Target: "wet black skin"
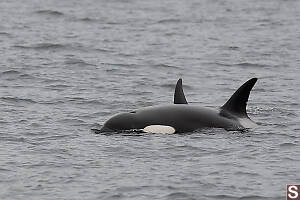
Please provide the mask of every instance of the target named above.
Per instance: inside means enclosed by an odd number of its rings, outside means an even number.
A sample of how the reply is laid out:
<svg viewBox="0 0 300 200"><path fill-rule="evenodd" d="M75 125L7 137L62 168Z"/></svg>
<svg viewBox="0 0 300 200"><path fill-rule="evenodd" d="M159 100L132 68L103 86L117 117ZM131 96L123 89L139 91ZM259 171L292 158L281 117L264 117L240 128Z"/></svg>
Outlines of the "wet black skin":
<svg viewBox="0 0 300 200"><path fill-rule="evenodd" d="M193 131L197 129L213 127L217 128L234 129L238 129L242 127L236 119L230 118L225 115L220 114L220 111L207 108L183 104L175 105L157 106L149 107L145 108L135 111L127 113L122 113L114 116L105 123L103 127L100 131L103 132L108 132L124 130L138 129L142 129L150 125L162 125L174 127L177 133L184 132L188 132Z"/></svg>
<svg viewBox="0 0 300 200"><path fill-rule="evenodd" d="M124 130L141 129L151 125L161 125L174 127L177 133L188 132L203 128L223 128L229 130L238 130L243 128L238 119L241 118L249 118L246 111L246 106L250 92L257 80L257 78L252 78L243 84L231 97L223 106L215 110L210 108L188 105L182 87L182 81L180 78L176 85L174 96L174 104L169 105L155 106L143 108L132 112L118 114L109 119L100 130L100 132L116 132Z"/></svg>

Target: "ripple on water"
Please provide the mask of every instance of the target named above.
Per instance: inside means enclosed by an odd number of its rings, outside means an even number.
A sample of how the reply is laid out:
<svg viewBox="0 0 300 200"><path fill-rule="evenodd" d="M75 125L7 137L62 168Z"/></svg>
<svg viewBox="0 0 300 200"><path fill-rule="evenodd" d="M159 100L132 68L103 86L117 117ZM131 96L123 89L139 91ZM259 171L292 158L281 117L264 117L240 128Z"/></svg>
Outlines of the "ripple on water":
<svg viewBox="0 0 300 200"><path fill-rule="evenodd" d="M11 172L12 170L5 168L0 167L0 172Z"/></svg>
<svg viewBox="0 0 300 200"><path fill-rule="evenodd" d="M172 18L168 19L163 19L156 22L156 23L161 24L166 24L175 23L175 24L183 22L182 21L182 19L177 19Z"/></svg>
<svg viewBox="0 0 300 200"><path fill-rule="evenodd" d="M155 68L161 68L164 69L162 68L169 69L182 69L179 67L174 65L162 64L157 64L152 66Z"/></svg>
<svg viewBox="0 0 300 200"><path fill-rule="evenodd" d="M64 13L59 11L53 10L39 10L34 12L37 14L42 15L53 16L57 17L59 16L63 16L64 14Z"/></svg>
<svg viewBox="0 0 300 200"><path fill-rule="evenodd" d="M179 199L189 199L193 200L194 199L196 200L197 198L192 194L190 194L186 192L173 192L169 194L164 197L166 199L174 200Z"/></svg>
<svg viewBox="0 0 300 200"><path fill-rule="evenodd" d="M3 141L10 142L14 142L23 143L27 141L27 139L21 136L17 136L9 134L1 134L0 136L0 140Z"/></svg>
<svg viewBox="0 0 300 200"><path fill-rule="evenodd" d="M232 66L247 67L249 67L254 68L252 67L261 68L265 68L272 67L272 66L265 64L256 63L246 62L240 62L242 63L237 63Z"/></svg>
<svg viewBox="0 0 300 200"><path fill-rule="evenodd" d="M8 70L6 71L1 72L1 75L8 75L6 76L14 75L18 75L22 73L16 70Z"/></svg>
<svg viewBox="0 0 300 200"><path fill-rule="evenodd" d="M297 144L288 142L284 142L286 143L281 143L279 146L283 148L291 148L297 146Z"/></svg>
<svg viewBox="0 0 300 200"><path fill-rule="evenodd" d="M248 62L232 63L218 62L215 62L211 63L207 63L210 64L215 64L220 66L229 67L240 67L247 68L245 67L249 68L248 67L253 69L254 68L262 69L263 68L272 68L273 66L266 64L256 63ZM236 48L232 48L235 50L236 50Z"/></svg>
<svg viewBox="0 0 300 200"><path fill-rule="evenodd" d="M55 50L53 49L57 50L64 49L68 46L66 45L55 43L36 43L38 44L26 45L16 45L13 47L24 49L42 50Z"/></svg>
<svg viewBox="0 0 300 200"><path fill-rule="evenodd" d="M6 70L8 71L4 71L0 73L0 77L5 79L8 80L16 80L20 79L25 80L30 80L28 79L32 80L36 78L32 75L21 72L17 70Z"/></svg>
<svg viewBox="0 0 300 200"><path fill-rule="evenodd" d="M6 32L0 32L0 36L4 36L11 37L12 35Z"/></svg>
<svg viewBox="0 0 300 200"><path fill-rule="evenodd" d="M73 65L86 66L97 66L93 64L91 64L81 59L73 58L68 58L70 59L66 59L65 64L69 65Z"/></svg>
<svg viewBox="0 0 300 200"><path fill-rule="evenodd" d="M97 22L98 20L94 18L88 17L82 17L84 18L79 18L78 21L87 22Z"/></svg>
<svg viewBox="0 0 300 200"><path fill-rule="evenodd" d="M18 103L23 103L36 104L37 102L29 98L12 97L11 97L0 97L0 99L8 103L13 103L11 104Z"/></svg>
<svg viewBox="0 0 300 200"><path fill-rule="evenodd" d="M65 91L67 89L72 88L72 86L64 84L57 84L53 83L55 84L50 84L44 87L47 89L57 91Z"/></svg>
<svg viewBox="0 0 300 200"><path fill-rule="evenodd" d="M264 199L268 199L273 200L274 198L264 196L252 195L241 196L225 195L203 195L211 199L215 199L230 200L253 200Z"/></svg>

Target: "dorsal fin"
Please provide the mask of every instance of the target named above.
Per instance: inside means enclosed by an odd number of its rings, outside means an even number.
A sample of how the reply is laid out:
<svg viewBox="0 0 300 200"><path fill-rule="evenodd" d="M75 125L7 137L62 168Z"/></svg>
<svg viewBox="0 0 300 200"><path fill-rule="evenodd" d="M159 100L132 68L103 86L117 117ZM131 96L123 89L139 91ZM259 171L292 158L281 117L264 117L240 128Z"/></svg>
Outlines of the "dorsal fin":
<svg viewBox="0 0 300 200"><path fill-rule="evenodd" d="M177 82L174 95L174 104L188 104L183 91L182 84L182 79L180 78Z"/></svg>
<svg viewBox="0 0 300 200"><path fill-rule="evenodd" d="M231 97L221 108L221 109L239 117L247 117L246 107L249 96L251 90L255 84L257 80L257 78L252 78L243 84Z"/></svg>

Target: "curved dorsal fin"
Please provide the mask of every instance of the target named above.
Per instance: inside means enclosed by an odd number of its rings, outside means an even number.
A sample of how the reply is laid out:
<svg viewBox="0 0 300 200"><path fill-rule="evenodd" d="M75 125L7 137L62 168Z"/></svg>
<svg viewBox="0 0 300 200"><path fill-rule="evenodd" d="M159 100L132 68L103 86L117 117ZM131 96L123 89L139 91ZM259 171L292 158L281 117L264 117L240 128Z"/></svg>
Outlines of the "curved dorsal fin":
<svg viewBox="0 0 300 200"><path fill-rule="evenodd" d="M174 104L187 104L187 101L184 94L182 86L182 79L180 78L177 82L174 95Z"/></svg>
<svg viewBox="0 0 300 200"><path fill-rule="evenodd" d="M252 78L243 84L231 97L221 108L222 109L226 111L239 117L248 117L246 111L246 107L249 96L251 90L255 84L257 80L257 78Z"/></svg>

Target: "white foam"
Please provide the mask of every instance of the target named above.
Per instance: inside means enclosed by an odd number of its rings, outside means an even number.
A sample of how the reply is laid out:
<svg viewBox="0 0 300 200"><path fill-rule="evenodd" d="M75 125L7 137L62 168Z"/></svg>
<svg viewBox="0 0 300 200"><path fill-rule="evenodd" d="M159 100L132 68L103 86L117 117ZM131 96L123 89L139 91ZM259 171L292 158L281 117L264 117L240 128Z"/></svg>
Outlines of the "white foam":
<svg viewBox="0 0 300 200"><path fill-rule="evenodd" d="M238 120L241 125L245 128L253 128L257 126L257 124L248 118L239 118Z"/></svg>
<svg viewBox="0 0 300 200"><path fill-rule="evenodd" d="M177 131L172 127L170 126L158 125L152 125L145 127L143 130L144 132L151 133L169 134L173 134Z"/></svg>

